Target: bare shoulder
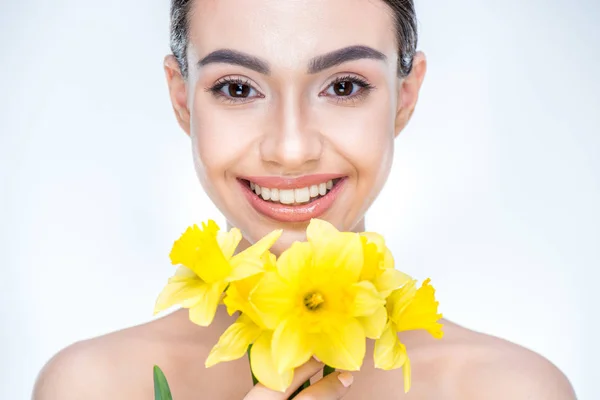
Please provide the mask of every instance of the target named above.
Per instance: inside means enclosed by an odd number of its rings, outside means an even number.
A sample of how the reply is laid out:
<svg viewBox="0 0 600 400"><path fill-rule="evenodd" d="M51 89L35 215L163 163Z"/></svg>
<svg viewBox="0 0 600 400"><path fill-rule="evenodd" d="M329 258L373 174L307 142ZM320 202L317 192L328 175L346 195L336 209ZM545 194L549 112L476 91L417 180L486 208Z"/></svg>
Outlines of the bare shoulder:
<svg viewBox="0 0 600 400"><path fill-rule="evenodd" d="M103 387L108 379L106 375L107 363L102 351L98 351L98 338L90 341L78 342L62 350L48 361L39 374L33 392L33 399L38 400L88 398L92 399L99 398L94 388Z"/></svg>
<svg viewBox="0 0 600 400"><path fill-rule="evenodd" d="M138 390L139 385L128 384L133 380L142 360L146 348L151 348L150 343L146 343L153 336L149 333L153 327L151 323L129 328L91 339L78 342L67 347L59 352L47 362L40 372L36 381L33 392L33 400L52 400L59 399L63 400L78 399L107 399L136 398L140 396L131 390Z"/></svg>
<svg viewBox="0 0 600 400"><path fill-rule="evenodd" d="M153 368L157 364L168 377L174 397L181 399L197 398L197 393L210 385L215 391L225 387L235 395L246 388L241 385L213 385L221 376L243 374L247 376L247 363L241 362L208 369L204 369L204 362L212 345L217 342L220 335L231 323L233 319L223 309L224 316L210 328L203 328L191 323L185 310L179 310L156 320L88 340L76 343L62 350L47 363L40 373L34 388L33 400L93 400L97 399L126 400L146 399L153 398Z"/></svg>
<svg viewBox="0 0 600 400"><path fill-rule="evenodd" d="M532 400L572 400L576 398L573 388L564 374L546 358L530 350L505 340L455 326L458 333L458 342L463 342L468 350L466 362L459 368L457 393L460 393L460 398L469 399L478 399L485 398L491 400L497 399Z"/></svg>

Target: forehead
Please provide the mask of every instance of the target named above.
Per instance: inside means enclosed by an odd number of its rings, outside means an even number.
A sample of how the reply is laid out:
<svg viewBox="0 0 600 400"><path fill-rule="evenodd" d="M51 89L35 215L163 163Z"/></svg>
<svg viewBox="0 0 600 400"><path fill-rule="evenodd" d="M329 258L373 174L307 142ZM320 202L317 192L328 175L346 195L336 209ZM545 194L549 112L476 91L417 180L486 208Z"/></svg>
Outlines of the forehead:
<svg viewBox="0 0 600 400"><path fill-rule="evenodd" d="M397 51L396 47L395 30L392 12L382 0L196 0L189 18L190 24L189 35L192 60L200 58L217 49L232 49L248 53L265 59L276 68L297 68L316 55L352 45L365 45L375 48L388 56L391 61Z"/></svg>

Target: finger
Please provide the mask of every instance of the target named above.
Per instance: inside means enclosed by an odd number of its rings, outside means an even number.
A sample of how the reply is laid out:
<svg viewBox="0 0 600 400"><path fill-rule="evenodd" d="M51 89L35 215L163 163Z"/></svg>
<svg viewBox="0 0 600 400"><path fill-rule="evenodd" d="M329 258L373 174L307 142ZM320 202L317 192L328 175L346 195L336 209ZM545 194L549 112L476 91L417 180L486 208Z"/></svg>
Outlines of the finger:
<svg viewBox="0 0 600 400"><path fill-rule="evenodd" d="M306 399L333 400L341 399L349 390L354 379L352 374L348 372L334 372L301 392L296 398L298 400Z"/></svg>
<svg viewBox="0 0 600 400"><path fill-rule="evenodd" d="M305 382L320 371L324 366L323 362L318 362L312 357L308 362L294 370L294 376L291 386L284 392L280 392L269 389L259 383L250 390L244 398L244 400L285 400L297 389Z"/></svg>

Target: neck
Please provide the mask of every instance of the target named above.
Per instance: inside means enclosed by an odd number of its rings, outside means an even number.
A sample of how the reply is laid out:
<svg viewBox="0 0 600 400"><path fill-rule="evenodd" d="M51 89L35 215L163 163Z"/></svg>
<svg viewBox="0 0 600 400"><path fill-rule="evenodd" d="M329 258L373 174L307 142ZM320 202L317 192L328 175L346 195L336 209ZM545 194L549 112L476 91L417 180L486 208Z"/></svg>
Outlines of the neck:
<svg viewBox="0 0 600 400"><path fill-rule="evenodd" d="M364 217L349 231L358 233L360 232L364 232L365 230L365 219ZM246 249L251 246L251 243L244 237L243 237L238 246L236 250L236 254ZM233 226L227 220L227 230L230 230Z"/></svg>

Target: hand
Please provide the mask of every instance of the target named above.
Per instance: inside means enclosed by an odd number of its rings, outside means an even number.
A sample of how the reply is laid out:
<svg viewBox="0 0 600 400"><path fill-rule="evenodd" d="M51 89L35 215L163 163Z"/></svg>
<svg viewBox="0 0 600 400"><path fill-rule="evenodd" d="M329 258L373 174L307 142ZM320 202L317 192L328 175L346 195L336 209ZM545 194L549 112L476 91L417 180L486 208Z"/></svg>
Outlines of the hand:
<svg viewBox="0 0 600 400"><path fill-rule="evenodd" d="M349 388L353 381L353 377L350 373L346 372L341 373L336 371L300 392L294 399L299 400L307 399L314 400L335 400L340 399L348 392ZM309 361L295 370L293 382L286 392L283 393L271 390L259 383L244 397L244 400L285 400L299 387L323 368L323 364L311 358Z"/></svg>

